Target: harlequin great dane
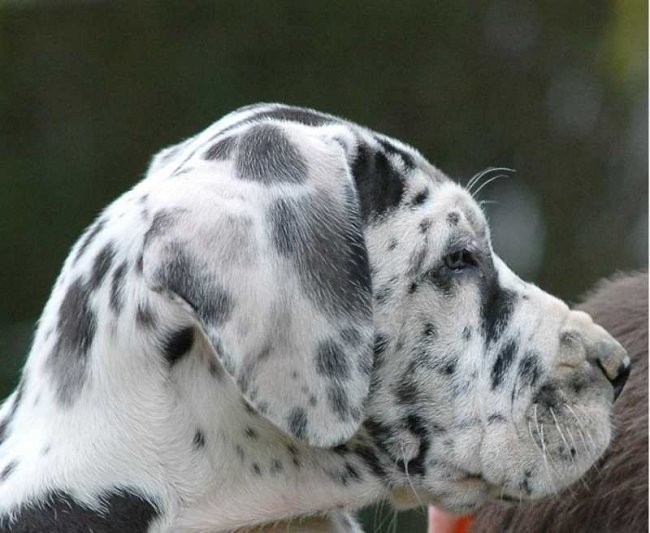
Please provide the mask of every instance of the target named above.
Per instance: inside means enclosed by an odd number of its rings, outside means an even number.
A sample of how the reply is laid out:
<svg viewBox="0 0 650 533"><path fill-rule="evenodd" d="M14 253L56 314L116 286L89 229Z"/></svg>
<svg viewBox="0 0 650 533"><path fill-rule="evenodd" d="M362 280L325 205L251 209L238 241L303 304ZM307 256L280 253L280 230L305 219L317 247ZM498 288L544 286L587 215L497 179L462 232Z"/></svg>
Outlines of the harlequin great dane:
<svg viewBox="0 0 650 533"><path fill-rule="evenodd" d="M493 253L485 217L469 192L451 181L410 146L336 117L301 108L264 104L241 108L190 139L155 156L144 179L105 209L72 249L43 312L18 388L0 411L0 516L2 532L224 531L329 514L335 531L357 528L343 512L389 498L401 505L435 504L457 514L471 511L488 499L526 500L552 493L578 479L601 455L611 439L610 409L629 372L629 359L620 345L588 317L519 278Z"/></svg>

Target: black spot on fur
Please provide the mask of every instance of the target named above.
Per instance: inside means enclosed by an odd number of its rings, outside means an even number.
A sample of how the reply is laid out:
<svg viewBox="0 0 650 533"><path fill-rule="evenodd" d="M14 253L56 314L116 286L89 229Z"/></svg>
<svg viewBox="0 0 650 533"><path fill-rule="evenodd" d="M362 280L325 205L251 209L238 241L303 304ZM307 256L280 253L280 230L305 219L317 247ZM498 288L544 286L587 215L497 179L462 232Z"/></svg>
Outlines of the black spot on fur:
<svg viewBox="0 0 650 533"><path fill-rule="evenodd" d="M270 471L271 474L275 474L279 473L283 471L283 465L281 461L277 459L274 459L271 464Z"/></svg>
<svg viewBox="0 0 650 533"><path fill-rule="evenodd" d="M335 482L343 486L348 486L351 481L359 481L360 477L358 472L351 464L347 463L343 471L330 471L326 470L326 474Z"/></svg>
<svg viewBox="0 0 650 533"><path fill-rule="evenodd" d="M456 360L448 360L443 364L442 368L442 372L447 375L449 376L455 373L457 363Z"/></svg>
<svg viewBox="0 0 650 533"><path fill-rule="evenodd" d="M364 422L364 427L368 434L376 445L383 449L384 449L387 441L394 438L394 429L388 425L377 419L369 416Z"/></svg>
<svg viewBox="0 0 650 533"><path fill-rule="evenodd" d="M114 313L119 314L122 308L122 298L124 287L125 275L127 268L127 262L124 261L115 269L112 276L111 285L109 304Z"/></svg>
<svg viewBox="0 0 650 533"><path fill-rule="evenodd" d="M472 333L472 328L468 326L465 326L462 331L462 336L465 341L469 341L471 339Z"/></svg>
<svg viewBox="0 0 650 533"><path fill-rule="evenodd" d="M247 427L245 431L245 434L247 438L253 439L257 439L258 436L256 431L252 428L251 427Z"/></svg>
<svg viewBox="0 0 650 533"><path fill-rule="evenodd" d="M353 480L356 481L361 481L362 477L358 470L350 463L346 461L345 466L345 472L348 478Z"/></svg>
<svg viewBox="0 0 650 533"><path fill-rule="evenodd" d="M146 328L153 328L156 324L156 320L152 310L147 304L143 303L139 303L136 310L136 323L140 326Z"/></svg>
<svg viewBox="0 0 650 533"><path fill-rule="evenodd" d="M235 447L235 451L239 459L243 461L245 457L244 451L241 445L237 444Z"/></svg>
<svg viewBox="0 0 650 533"><path fill-rule="evenodd" d="M101 231L104 227L106 222L103 218L100 218L95 221L88 229L85 234L78 249L76 256L73 263L77 262L94 239Z"/></svg>
<svg viewBox="0 0 650 533"><path fill-rule="evenodd" d="M358 148L357 153L352 164L352 173L356 184L361 206L361 212L364 221L380 217L399 205L403 197L404 189L403 176L390 163L383 151L376 151L362 143Z"/></svg>
<svg viewBox="0 0 650 533"><path fill-rule="evenodd" d="M349 378L349 365L345 354L338 343L330 340L319 344L316 356L316 368L319 374L339 380Z"/></svg>
<svg viewBox="0 0 650 533"><path fill-rule="evenodd" d="M237 143L237 138L233 136L229 136L221 139L212 145L205 153L204 158L208 160L224 160L230 157L231 154Z"/></svg>
<svg viewBox="0 0 650 533"><path fill-rule="evenodd" d="M449 212L447 216L447 223L452 226L454 226L458 224L460 220L460 215L456 212Z"/></svg>
<svg viewBox="0 0 650 533"><path fill-rule="evenodd" d="M516 340L510 340L499 352L491 372L491 388L493 390L502 383L505 376L509 370L513 362L518 346Z"/></svg>
<svg viewBox="0 0 650 533"><path fill-rule="evenodd" d="M388 335L382 333L378 333L375 335L374 346L374 354L375 358L380 358L383 356L386 349L390 341Z"/></svg>
<svg viewBox="0 0 650 533"><path fill-rule="evenodd" d="M18 462L14 461L10 461L0 472L0 482L5 481L11 474L16 467Z"/></svg>
<svg viewBox="0 0 650 533"><path fill-rule="evenodd" d="M299 457L299 452L297 448L294 444L288 444L287 446L287 450L291 457L293 465L297 468L299 469L301 467L301 463Z"/></svg>
<svg viewBox="0 0 650 533"><path fill-rule="evenodd" d="M253 473L257 476L261 476L261 471L260 467L257 463L253 463L252 465L252 469Z"/></svg>
<svg viewBox="0 0 650 533"><path fill-rule="evenodd" d="M498 413L494 413L494 414L489 415L487 420L488 424L498 423L502 423L506 422L506 420L504 416Z"/></svg>
<svg viewBox="0 0 650 533"><path fill-rule="evenodd" d="M160 514L157 506L143 497L127 489L100 493L96 499L102 503L101 508L91 508L81 504L68 494L62 491L50 492L17 508L11 522L8 515L0 516L0 531L15 533L79 533L92 531L96 533L146 533L151 523Z"/></svg>
<svg viewBox="0 0 650 533"><path fill-rule="evenodd" d="M398 402L403 405L413 405L419 400L419 392L413 376L411 372L406 372L402 377L394 391Z"/></svg>
<svg viewBox="0 0 650 533"><path fill-rule="evenodd" d="M416 194L414 198L413 198L411 202L411 206L414 207L421 205L425 202L429 195L429 189L424 189Z"/></svg>
<svg viewBox="0 0 650 533"><path fill-rule="evenodd" d="M96 257L93 265L89 282L90 289L94 290L100 286L107 273L111 266L115 253L112 244L105 245Z"/></svg>
<svg viewBox="0 0 650 533"><path fill-rule="evenodd" d="M197 313L206 324L217 326L228 320L233 308L233 301L226 291L209 276L185 251L181 244L171 243L168 250L168 260L161 265L156 273L155 277L158 282L183 298Z"/></svg>
<svg viewBox="0 0 650 533"><path fill-rule="evenodd" d="M381 288L378 288L375 292L375 299L376 303L381 305L385 303L391 295L393 290L393 286L388 285Z"/></svg>
<svg viewBox="0 0 650 533"><path fill-rule="evenodd" d="M353 201L342 205L326 196L307 198L297 202L281 199L274 203L269 210L268 215L274 244L280 254L293 259L303 287L312 301L331 316L338 317L343 313L367 319L371 312L371 283L367 253L359 219Z"/></svg>
<svg viewBox="0 0 650 533"><path fill-rule="evenodd" d="M520 490L522 490L526 495L530 495L532 494L532 490L530 486L530 480L532 476L532 472L529 470L525 470L523 479L519 486Z"/></svg>
<svg viewBox="0 0 650 533"><path fill-rule="evenodd" d="M238 176L245 180L259 182L268 185L285 182L292 183L303 183L307 177L307 166L300 152L290 141L280 127L270 124L258 124L253 126L242 135L235 164Z"/></svg>
<svg viewBox="0 0 650 533"><path fill-rule="evenodd" d="M430 228L432 223L431 219L425 218L419 223L419 232L423 234L425 234Z"/></svg>
<svg viewBox="0 0 650 533"><path fill-rule="evenodd" d="M512 314L514 311L514 305L516 298L516 294L499 286L495 271L495 273L482 290L481 301L481 307L482 325L485 337L486 345L494 342L505 330Z"/></svg>
<svg viewBox="0 0 650 533"><path fill-rule="evenodd" d="M386 476L386 472L380 461L376 452L371 446L360 444L355 447L353 451L358 456L374 475L379 478L383 478Z"/></svg>
<svg viewBox="0 0 650 533"><path fill-rule="evenodd" d="M408 292L410 294L412 294L416 292L418 286L417 282L413 282L409 285Z"/></svg>
<svg viewBox="0 0 650 533"><path fill-rule="evenodd" d="M387 154L391 156L396 156L401 159L407 171L414 169L415 165L412 155L401 149L388 140L386 139L375 137L375 138Z"/></svg>
<svg viewBox="0 0 650 533"><path fill-rule="evenodd" d="M545 383L536 393L533 398L533 403L539 404L542 409L549 410L553 408L557 410L559 405L563 402L557 387L551 383Z"/></svg>
<svg viewBox="0 0 650 533"><path fill-rule="evenodd" d="M299 407L295 407L291 412L288 417L287 421L289 429L292 434L298 438L303 439L306 437L307 421L307 415L304 409Z"/></svg>
<svg viewBox="0 0 650 533"><path fill-rule="evenodd" d="M198 449L204 447L205 445L205 437L204 433L200 430L197 429L194 435L193 440L193 444L194 448Z"/></svg>
<svg viewBox="0 0 650 533"><path fill-rule="evenodd" d="M96 329L96 316L91 306L90 299L91 291L88 285L77 279L68 288L60 307L57 327L58 339L49 357L47 364L54 377L55 391L60 402L66 405L70 404L83 385L86 373L87 357L93 341Z"/></svg>
<svg viewBox="0 0 650 533"><path fill-rule="evenodd" d="M424 324L423 333L423 337L427 338L428 339L433 339L437 337L438 333L435 324L431 323L432 322L428 322Z"/></svg>
<svg viewBox="0 0 650 533"><path fill-rule="evenodd" d="M189 326L176 331L167 336L162 342L162 352L168 363L172 366L180 360L182 356L189 352L193 344L194 338L194 331L193 327Z"/></svg>
<svg viewBox="0 0 650 533"><path fill-rule="evenodd" d="M379 333L375 335L373 351L373 368L376 369L380 368L384 363L385 351L390 341L389 337L383 333Z"/></svg>
<svg viewBox="0 0 650 533"><path fill-rule="evenodd" d="M454 287L455 275L445 267L440 265L431 269L425 274L424 279L431 283L438 291L443 293L446 297L451 295Z"/></svg>
<svg viewBox="0 0 650 533"><path fill-rule="evenodd" d="M342 387L333 385L328 388L327 393L328 403L333 412L337 414L341 420L346 420L349 415L349 402L346 393Z"/></svg>
<svg viewBox="0 0 650 533"><path fill-rule="evenodd" d="M539 356L534 352L527 352L520 361L518 367L518 373L517 380L520 385L533 387L536 384L540 373L538 362Z"/></svg>
<svg viewBox="0 0 650 533"><path fill-rule="evenodd" d="M392 251L396 248L398 243L397 239L394 239L394 238L389 241L387 249L389 250L387 251Z"/></svg>
<svg viewBox="0 0 650 533"><path fill-rule="evenodd" d="M350 451L351 451L346 443L335 446L331 449L334 453L341 457L344 457L350 453Z"/></svg>

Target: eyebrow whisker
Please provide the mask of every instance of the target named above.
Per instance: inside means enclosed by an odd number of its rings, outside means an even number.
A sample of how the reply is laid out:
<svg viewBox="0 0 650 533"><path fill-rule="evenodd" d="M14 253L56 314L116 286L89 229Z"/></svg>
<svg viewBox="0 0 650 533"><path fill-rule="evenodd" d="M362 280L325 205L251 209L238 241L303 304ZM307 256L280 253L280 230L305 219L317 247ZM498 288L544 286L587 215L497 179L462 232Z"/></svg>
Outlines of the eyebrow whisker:
<svg viewBox="0 0 650 533"><path fill-rule="evenodd" d="M484 181L476 190L471 193L472 197L475 198L479 194L481 190L491 183L501 178L509 177L509 175L507 174L497 174L497 175L490 178Z"/></svg>
<svg viewBox="0 0 650 533"><path fill-rule="evenodd" d="M505 167L490 167L478 172L472 176L465 187L468 192L474 196L472 192L472 188L484 177L488 175L493 172L516 172L516 170Z"/></svg>

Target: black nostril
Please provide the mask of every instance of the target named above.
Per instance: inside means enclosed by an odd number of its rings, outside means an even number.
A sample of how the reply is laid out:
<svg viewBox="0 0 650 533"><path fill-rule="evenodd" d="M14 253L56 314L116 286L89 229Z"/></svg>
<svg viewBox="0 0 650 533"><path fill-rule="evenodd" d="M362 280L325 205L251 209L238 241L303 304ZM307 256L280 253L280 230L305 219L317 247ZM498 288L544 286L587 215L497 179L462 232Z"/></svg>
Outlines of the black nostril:
<svg viewBox="0 0 650 533"><path fill-rule="evenodd" d="M622 363L619 366L616 378L610 381L614 389L614 400L616 400L620 394L630 374L631 369L631 365Z"/></svg>
<svg viewBox="0 0 650 533"><path fill-rule="evenodd" d="M615 378L610 378L609 375L600 360L597 360L597 364L598 366L611 384L614 390L614 401L619 397L628 378L631 370L631 365L628 363L621 363L618 368L616 374Z"/></svg>

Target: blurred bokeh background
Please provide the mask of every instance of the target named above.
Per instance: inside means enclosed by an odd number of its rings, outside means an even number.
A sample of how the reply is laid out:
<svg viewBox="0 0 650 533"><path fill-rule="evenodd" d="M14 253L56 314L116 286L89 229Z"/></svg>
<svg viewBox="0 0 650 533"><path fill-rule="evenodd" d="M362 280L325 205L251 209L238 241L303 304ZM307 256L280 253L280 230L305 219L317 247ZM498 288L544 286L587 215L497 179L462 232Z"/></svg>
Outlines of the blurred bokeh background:
<svg viewBox="0 0 650 533"><path fill-rule="evenodd" d="M0 396L4 397L15 384L36 322L59 269L71 245L101 207L140 178L153 152L195 133L237 106L260 101L277 101L313 107L348 118L394 136L419 148L436 165L461 184L487 166L503 166L517 170L512 177L495 182L481 191L492 226L495 248L518 273L571 302L601 277L618 271L647 267L648 238L647 5L643 0L557 0L533 2L526 0L355 2L325 0L180 2L0 2ZM369 513L364 514L368 531L424 531L424 514Z"/></svg>

